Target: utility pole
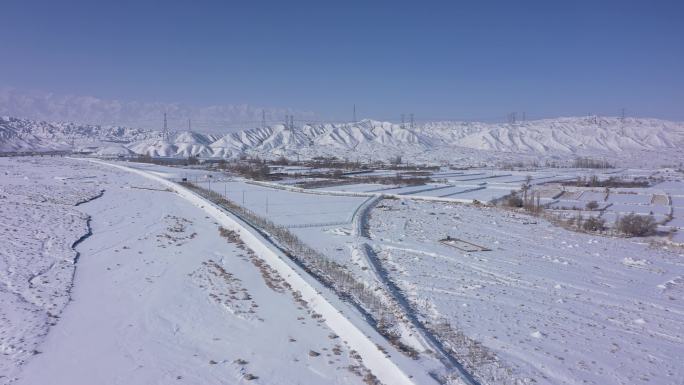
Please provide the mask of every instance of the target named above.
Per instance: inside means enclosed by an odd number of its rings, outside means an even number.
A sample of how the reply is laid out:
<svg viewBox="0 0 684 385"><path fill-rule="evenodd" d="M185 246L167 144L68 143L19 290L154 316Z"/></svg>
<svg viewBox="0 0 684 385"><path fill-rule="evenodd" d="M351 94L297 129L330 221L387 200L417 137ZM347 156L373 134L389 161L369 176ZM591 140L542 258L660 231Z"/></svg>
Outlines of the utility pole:
<svg viewBox="0 0 684 385"><path fill-rule="evenodd" d="M621 121L624 122L625 118L625 108L622 108L621 111Z"/></svg>
<svg viewBox="0 0 684 385"><path fill-rule="evenodd" d="M294 128L294 116L292 115L290 115L290 129L293 130Z"/></svg>
<svg viewBox="0 0 684 385"><path fill-rule="evenodd" d="M242 206L245 207L245 192L243 189L242 194Z"/></svg>
<svg viewBox="0 0 684 385"><path fill-rule="evenodd" d="M191 125L191 121L189 118L188 120L188 131L192 131Z"/></svg>
<svg viewBox="0 0 684 385"><path fill-rule="evenodd" d="M261 123L262 129L265 128L266 128L266 118L265 111L266 110L262 109L262 121Z"/></svg>
<svg viewBox="0 0 684 385"><path fill-rule="evenodd" d="M354 123L357 122L356 107L354 103L353 108L353 121Z"/></svg>
<svg viewBox="0 0 684 385"><path fill-rule="evenodd" d="M405 127L405 114L401 114L401 124L400 126L403 130Z"/></svg>
<svg viewBox="0 0 684 385"><path fill-rule="evenodd" d="M412 112L410 115L410 128L413 129L414 129L414 115Z"/></svg>

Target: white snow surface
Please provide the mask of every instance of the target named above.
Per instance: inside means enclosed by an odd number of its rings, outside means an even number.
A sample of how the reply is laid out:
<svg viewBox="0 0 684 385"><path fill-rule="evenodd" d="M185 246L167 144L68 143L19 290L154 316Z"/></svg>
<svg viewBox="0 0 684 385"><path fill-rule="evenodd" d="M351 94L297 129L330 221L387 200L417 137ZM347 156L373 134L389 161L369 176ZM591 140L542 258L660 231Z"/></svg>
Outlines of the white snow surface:
<svg viewBox="0 0 684 385"><path fill-rule="evenodd" d="M70 292L78 254L71 246L89 232L87 214L76 209L76 205L100 196L102 186L99 182L90 178L94 172L93 168L75 165L71 168L60 167L61 161L47 162L29 158L14 159L0 158L0 232L2 236L0 251L0 359L0 384L15 376L20 365L41 350L39 345L53 323L57 321L70 299Z"/></svg>
<svg viewBox="0 0 684 385"><path fill-rule="evenodd" d="M426 320L445 319L468 336L481 342L511 369L511 378L532 379L542 384L680 384L684 374L681 358L684 354L684 254L681 249L635 242L629 239L601 237L570 232L539 219L494 208L432 202L386 200L371 212L370 229L374 245L391 279L399 285ZM492 250L468 252L440 243L447 235Z"/></svg>
<svg viewBox="0 0 684 385"><path fill-rule="evenodd" d="M75 159L49 158L1 158L3 235L2 274L0 342L4 354L0 356L0 384L94 384L243 383L252 378L252 383L307 384L362 384L369 368L387 383L431 382L411 361L402 357L366 326L360 329L319 293L323 288L312 286L268 247L211 205L188 192L173 192L166 184L128 172ZM246 244L235 243L219 235L219 225L239 231ZM87 233L86 221L89 216L92 234L72 249L74 241ZM98 196L103 189L104 195L77 207L73 204ZM393 358L386 357L375 344L383 345ZM300 292L305 303L295 298L293 292ZM406 373L415 375L413 382Z"/></svg>
<svg viewBox="0 0 684 385"><path fill-rule="evenodd" d="M314 384L360 384L369 370L387 384L433 383L427 373L437 367L416 336L405 335L423 353L418 361L410 360L388 344L347 305L288 260L252 229L193 193L168 181L185 177L240 204L244 195L246 208L289 228L307 243L369 282L377 280L359 249L360 242L368 242L377 252L381 264L426 324L444 320L495 354L514 380L551 384L679 384L684 372L677 358L684 355L684 254L681 248L570 232L539 219L491 207L476 207L441 201L454 187L382 200L371 212L369 240L360 236L359 207L380 198L377 193L315 190L309 191L267 183L249 183L204 170L112 161L118 168L90 161L48 157L0 158L0 229L3 233L0 297L0 384L93 384L242 383L255 376L251 383ZM668 181L631 195L615 190L608 199L623 206L670 207L642 196L667 193L675 210L683 207L682 182ZM441 173L451 183L472 184L485 177L496 188L473 191L473 198L519 183L524 175L512 172L494 176L477 170L467 175L450 171ZM438 242L447 235L491 250L467 252ZM218 234L219 225L236 231L244 244L231 242ZM574 198L578 202L601 198L600 191L585 189ZM533 174L533 183L557 177L554 173ZM90 230L92 234L74 248L73 244ZM293 291L300 292L305 304L293 298ZM555 188L543 192L549 196L558 195ZM360 184L358 191L378 187Z"/></svg>

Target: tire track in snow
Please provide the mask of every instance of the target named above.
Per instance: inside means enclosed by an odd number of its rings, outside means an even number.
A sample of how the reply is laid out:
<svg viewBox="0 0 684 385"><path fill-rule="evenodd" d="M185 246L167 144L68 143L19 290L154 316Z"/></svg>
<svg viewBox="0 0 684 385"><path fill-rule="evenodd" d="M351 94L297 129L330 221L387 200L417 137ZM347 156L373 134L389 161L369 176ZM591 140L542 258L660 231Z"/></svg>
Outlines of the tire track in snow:
<svg viewBox="0 0 684 385"><path fill-rule="evenodd" d="M465 368L461 363L448 353L446 348L436 336L427 329L419 319L413 308L401 290L390 278L386 270L382 265L377 255L369 243L370 239L368 224L368 216L370 212L382 199L382 197L377 197L364 202L360 207L355 214L353 227L355 235L360 244L358 249L361 250L373 274L385 289L388 294L392 296L409 320L424 342L428 344L431 349L438 354L440 360L445 367L451 371L455 371L466 385L480 385L477 381Z"/></svg>

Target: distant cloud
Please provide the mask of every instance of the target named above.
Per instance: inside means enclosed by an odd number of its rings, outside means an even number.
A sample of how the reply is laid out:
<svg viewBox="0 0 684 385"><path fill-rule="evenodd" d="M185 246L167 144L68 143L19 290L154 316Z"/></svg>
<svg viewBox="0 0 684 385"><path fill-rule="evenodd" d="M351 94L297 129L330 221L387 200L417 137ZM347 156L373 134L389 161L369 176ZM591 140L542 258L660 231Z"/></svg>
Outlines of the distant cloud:
<svg viewBox="0 0 684 385"><path fill-rule="evenodd" d="M313 112L292 110L287 108L263 108L244 104L236 105L219 105L198 107L175 103L165 103L107 100L89 96L60 95L41 91L26 91L13 88L0 88L0 115L48 121L62 121L91 124L123 126L150 129L161 129L163 120L163 112L167 113L169 129L174 130L186 129L190 118L193 131L210 132L224 132L256 127L261 124L263 109L268 121L283 121L286 114L295 115L296 119L312 120L318 118Z"/></svg>

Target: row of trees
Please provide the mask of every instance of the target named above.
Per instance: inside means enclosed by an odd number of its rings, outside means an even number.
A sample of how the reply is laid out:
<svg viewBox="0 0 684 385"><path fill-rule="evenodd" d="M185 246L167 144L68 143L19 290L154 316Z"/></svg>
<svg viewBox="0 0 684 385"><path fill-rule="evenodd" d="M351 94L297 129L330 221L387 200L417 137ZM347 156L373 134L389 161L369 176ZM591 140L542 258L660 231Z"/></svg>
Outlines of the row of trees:
<svg viewBox="0 0 684 385"><path fill-rule="evenodd" d="M601 179L595 175L588 177L578 177L575 181L563 182L562 185L566 186L589 187L605 187L607 195L609 192L608 188L618 188L620 187L625 188L648 187L650 184L647 179L627 180L617 177L610 177L606 179Z"/></svg>
<svg viewBox="0 0 684 385"><path fill-rule="evenodd" d="M515 385L523 383L513 370L505 365L494 353L481 343L469 337L457 328L453 327L447 319L442 317L429 324L430 331L439 337L453 356L461 358L459 360L463 365L480 383L487 384L495 383L505 385ZM459 379L453 377L454 383L461 383ZM450 383L451 378L447 378L445 383Z"/></svg>
<svg viewBox="0 0 684 385"><path fill-rule="evenodd" d="M586 168L603 169L614 168L614 165L610 164L607 160L603 159L599 160L593 159L589 157L578 157L573 161L572 168Z"/></svg>
<svg viewBox="0 0 684 385"><path fill-rule="evenodd" d="M377 160L373 162L363 163L359 160L352 161L348 159L340 159L336 157L322 157L324 156L314 157L309 160L292 160L282 155L270 163L276 165L285 166L289 165L306 166L318 168L327 168L347 170L360 170L375 167L381 167L398 170L438 170L439 166L416 165L409 165L408 162L404 162L402 156L398 155L390 158L387 162Z"/></svg>

